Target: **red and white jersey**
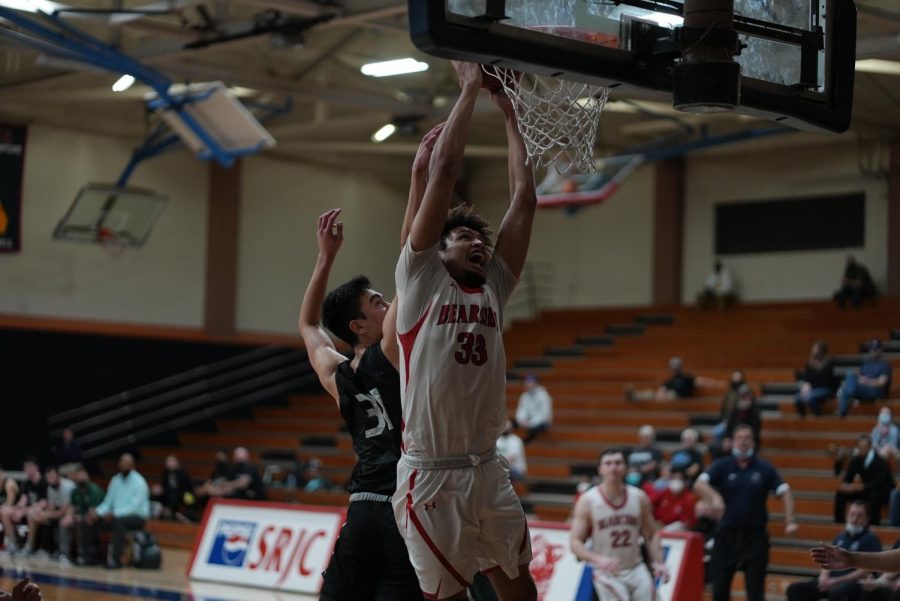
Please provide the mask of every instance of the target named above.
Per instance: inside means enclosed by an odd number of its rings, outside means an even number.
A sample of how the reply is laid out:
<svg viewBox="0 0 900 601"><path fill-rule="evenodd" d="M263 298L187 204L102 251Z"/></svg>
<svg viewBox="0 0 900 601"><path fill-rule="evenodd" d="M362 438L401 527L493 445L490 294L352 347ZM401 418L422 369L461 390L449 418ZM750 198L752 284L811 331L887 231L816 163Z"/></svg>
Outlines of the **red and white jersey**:
<svg viewBox="0 0 900 601"><path fill-rule="evenodd" d="M397 326L402 355L400 370L403 420L403 452L416 457L451 457L483 453L494 448L507 420L506 393L506 360L503 339L502 310L518 281L502 258L495 254L487 266L485 285L476 289L466 289L451 277L440 259L438 245L416 252L408 241L400 255L395 275L399 305Z"/></svg>
<svg viewBox="0 0 900 601"><path fill-rule="evenodd" d="M585 496L590 500L592 545L591 550L595 553L617 559L622 569L630 569L643 561L640 546L640 538L642 534L642 522L641 497L647 496L640 489L626 484L624 498L616 505L606 498L599 484L586 492Z"/></svg>

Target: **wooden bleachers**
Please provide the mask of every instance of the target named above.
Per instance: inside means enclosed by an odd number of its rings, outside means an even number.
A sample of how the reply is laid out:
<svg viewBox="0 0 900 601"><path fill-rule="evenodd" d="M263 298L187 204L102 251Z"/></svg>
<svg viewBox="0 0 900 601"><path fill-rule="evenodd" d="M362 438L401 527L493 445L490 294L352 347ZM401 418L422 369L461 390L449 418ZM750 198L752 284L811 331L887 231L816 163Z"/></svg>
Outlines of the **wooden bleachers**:
<svg viewBox="0 0 900 601"><path fill-rule="evenodd" d="M826 339L833 355L849 360L860 354L860 344L873 338L887 339L900 324L900 302L886 297L874 308L840 311L827 302L789 303L740 306L725 312L702 313L687 307L656 307L651 310L619 309L546 310L535 320L513 324L506 334L509 379L507 403L511 415L523 387L520 378L534 371L554 397L554 427L527 446L529 477L520 494L536 516L545 520L564 520L569 516L578 470L591 469L602 446L635 444L637 427L646 423L655 426L664 449L672 451L681 430L691 425L706 434L718 416L723 388L701 386L695 399L662 403L629 403L624 396L625 385L653 388L668 376L666 365L671 356L681 356L689 373L726 383L733 369L742 369L758 394L777 385L789 391L796 370L805 363L813 340ZM841 527L831 523L833 493L838 483L825 448L830 442L850 446L859 434L871 431L877 407L865 404L843 420L830 416L801 419L795 415L791 394L763 394L764 420L761 452L779 469L794 491L801 530L793 539L784 536L780 501L770 500L772 547L770 588L777 595L797 576L814 572L806 551L810 543L833 538ZM246 445L254 462L263 464L271 453L294 453L301 462L318 456L332 481L341 485L355 462L349 436L341 430L341 420L331 397L321 394L290 397L287 407L254 407L251 419L218 419L216 432L180 433L178 447L141 449L143 472L160 473L166 453L176 453L195 478L210 472L215 450ZM269 492L272 500L330 505L345 505L347 494L339 491L310 493L275 487ZM641 314L670 315L672 323L642 325ZM900 536L900 529L876 528L885 546ZM890 404L900 406L900 378L894 378ZM189 538L186 529L174 529L182 534L159 531L162 540ZM889 356L897 368L900 361Z"/></svg>

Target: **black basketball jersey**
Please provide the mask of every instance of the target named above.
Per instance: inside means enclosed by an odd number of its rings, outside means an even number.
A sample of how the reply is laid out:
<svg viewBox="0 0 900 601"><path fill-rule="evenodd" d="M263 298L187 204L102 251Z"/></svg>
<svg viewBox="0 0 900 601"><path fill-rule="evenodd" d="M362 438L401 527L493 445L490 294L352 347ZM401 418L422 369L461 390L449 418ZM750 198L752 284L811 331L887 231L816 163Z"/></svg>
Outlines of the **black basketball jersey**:
<svg viewBox="0 0 900 601"><path fill-rule="evenodd" d="M401 437L401 406L399 382L399 374L384 355L379 343L375 343L366 350L354 372L349 360L339 365L335 377L340 400L340 410L353 440L353 445L358 461L353 470L348 490L352 493L363 492L392 495L396 487L396 466L400 457Z"/></svg>

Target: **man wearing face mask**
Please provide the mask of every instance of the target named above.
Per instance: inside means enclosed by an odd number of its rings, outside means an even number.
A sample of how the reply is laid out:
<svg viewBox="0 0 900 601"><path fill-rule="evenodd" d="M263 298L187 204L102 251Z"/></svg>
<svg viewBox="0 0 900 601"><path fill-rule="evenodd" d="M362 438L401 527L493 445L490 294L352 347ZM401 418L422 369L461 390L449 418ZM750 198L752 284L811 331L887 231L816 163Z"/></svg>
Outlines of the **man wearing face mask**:
<svg viewBox="0 0 900 601"><path fill-rule="evenodd" d="M893 423L892 416L892 410L888 407L883 407L879 412L876 425L873 428L871 435L872 445L878 454L887 461L900 456L900 450L898 450L898 443L900 443L900 429Z"/></svg>
<svg viewBox="0 0 900 601"><path fill-rule="evenodd" d="M730 414L728 415L726 429L726 435L732 434L738 425L747 425L751 427L754 433L754 442L755 448L760 448L762 423L761 412L752 389L744 383L737 391L738 395L736 403Z"/></svg>
<svg viewBox="0 0 900 601"><path fill-rule="evenodd" d="M854 456L849 463L835 497L834 516L834 521L840 523L844 515L847 502L853 500L861 500L867 503L869 507L870 523L874 525L880 524L880 515L881 507L888 502L889 496L894 486L894 480L889 466L885 460L876 453L872 446L871 438L867 435L861 435L858 440Z"/></svg>
<svg viewBox="0 0 900 601"><path fill-rule="evenodd" d="M95 528L113 531L111 552L108 553L106 567L110 569L117 569L121 567L120 559L124 550L126 532L142 530L146 521L150 518L150 493L148 485L143 476L135 470L134 459L131 454L127 453L120 456L118 465L119 471L111 480L104 501L94 509L89 509L88 518Z"/></svg>
<svg viewBox="0 0 900 601"><path fill-rule="evenodd" d="M783 500L785 517L785 534L792 535L798 530L794 516L794 504L790 487L768 461L754 454L754 432L750 426L743 424L734 429L732 456L719 459L700 475L694 485L694 492L709 505L711 515L720 519L712 553L713 585L713 601L729 601L732 580L739 566L743 568L748 601L763 601L765 580L769 557L768 514L765 504L770 493Z"/></svg>
<svg viewBox="0 0 900 601"><path fill-rule="evenodd" d="M787 601L809 601L823 599L834 601L859 600L863 591L860 581L868 576L870 572L864 569L845 568L828 570L822 569L818 577L810 581L793 583L787 589ZM883 546L875 534L868 530L867 507L863 501L854 501L847 510L845 531L838 535L832 543L835 547L853 552L880 552Z"/></svg>
<svg viewBox="0 0 900 601"><path fill-rule="evenodd" d="M680 471L673 471L668 480L666 489L652 498L655 519L663 524L663 530L670 531L678 531L689 530L695 527L697 523L695 512L696 497L687 487L687 483L684 473Z"/></svg>

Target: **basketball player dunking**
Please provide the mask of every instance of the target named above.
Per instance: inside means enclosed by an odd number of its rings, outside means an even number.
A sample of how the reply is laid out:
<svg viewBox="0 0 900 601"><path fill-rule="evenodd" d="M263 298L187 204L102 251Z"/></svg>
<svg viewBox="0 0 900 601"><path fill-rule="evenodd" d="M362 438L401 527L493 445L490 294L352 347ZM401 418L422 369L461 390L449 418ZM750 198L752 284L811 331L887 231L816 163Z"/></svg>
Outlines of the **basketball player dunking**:
<svg viewBox="0 0 900 601"><path fill-rule="evenodd" d="M351 503L323 581L320 601L419 601L423 598L404 543L397 530L390 501L396 487L396 467L400 454L400 387L398 370L399 352L395 333L396 305L387 303L381 294L371 289L368 278L360 276L340 286L325 296L329 273L343 240L343 224L337 220L341 209L333 209L320 216L317 224L318 258L302 304L298 325L312 364L323 386L336 401L350 433L358 459L350 481ZM425 135L415 159L407 215L401 235L401 242L405 241L411 220L421 200L432 150L442 125ZM350 360L338 352L319 321L354 349ZM318 318L320 306L324 317Z"/></svg>
<svg viewBox="0 0 900 601"><path fill-rule="evenodd" d="M491 99L504 113L509 150L509 176L512 198L493 250L488 223L467 206L449 211L482 78L480 64L455 63L462 90L434 149L429 181L396 269L398 303L397 328L402 352L401 373L404 453L398 465L398 486L394 498L395 515L425 596L431 599L466 599L465 590L478 570L486 574L501 600L536 600L536 590L528 569L531 558L530 540L524 513L509 479L508 465L496 453L496 442L506 424L505 353L502 337L502 312L522 270L527 253L536 204L533 178L510 101L497 91Z"/></svg>
<svg viewBox="0 0 900 601"><path fill-rule="evenodd" d="M575 556L593 566L594 586L600 601L649 601L655 599L654 577L661 577L667 581L670 575L664 563L660 542L649 499L643 491L624 482L626 467L624 452L619 449L608 449L601 454L599 469L602 482L581 495L576 504L570 531L570 546ZM653 577L643 559L640 543L641 536L645 542L653 567ZM590 549L584 544L590 536L592 542Z"/></svg>

